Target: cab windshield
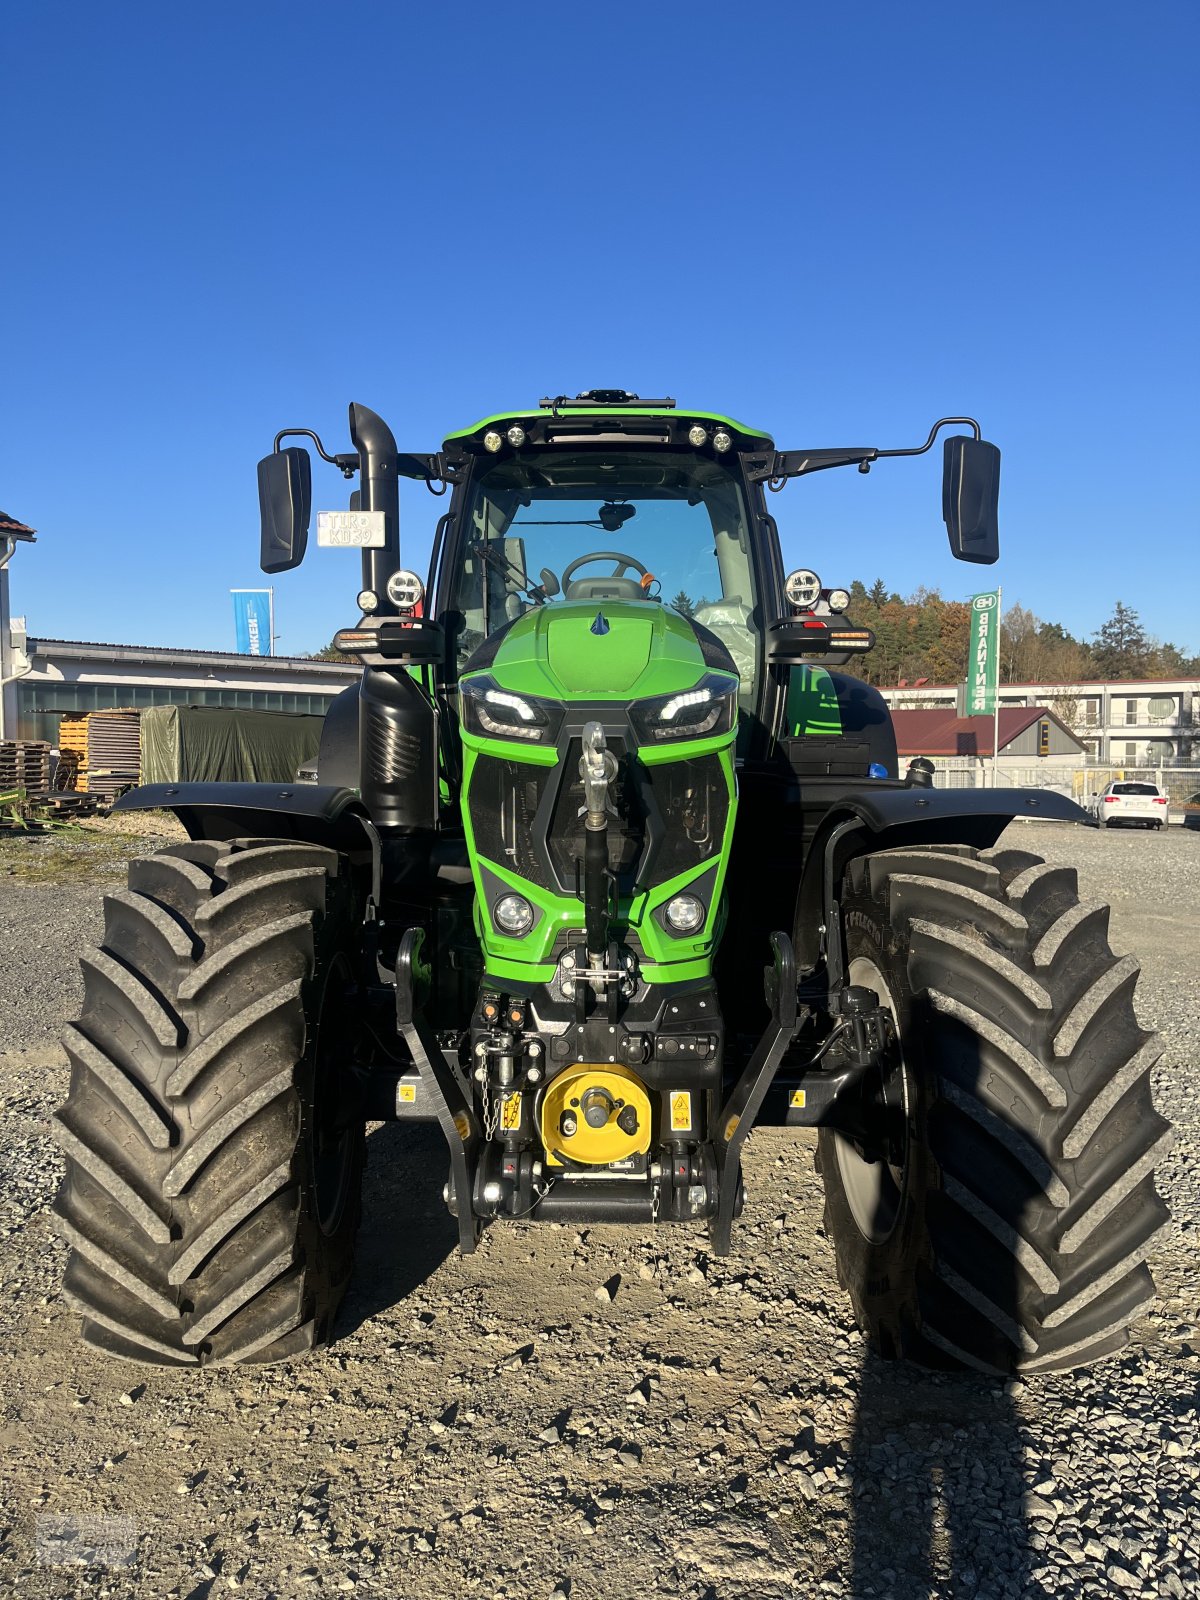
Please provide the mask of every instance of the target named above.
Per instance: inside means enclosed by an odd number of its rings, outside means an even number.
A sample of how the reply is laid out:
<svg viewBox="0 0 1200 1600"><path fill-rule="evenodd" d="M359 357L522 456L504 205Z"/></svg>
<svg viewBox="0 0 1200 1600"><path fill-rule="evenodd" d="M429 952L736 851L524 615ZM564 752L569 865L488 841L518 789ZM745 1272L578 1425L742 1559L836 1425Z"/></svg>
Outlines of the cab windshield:
<svg viewBox="0 0 1200 1600"><path fill-rule="evenodd" d="M757 602L747 514L740 483L717 462L690 454L547 450L475 467L453 589L460 667L486 637L533 606L624 600L669 607L710 629L729 650L739 673L743 703L749 706L756 680L759 630L753 625Z"/></svg>

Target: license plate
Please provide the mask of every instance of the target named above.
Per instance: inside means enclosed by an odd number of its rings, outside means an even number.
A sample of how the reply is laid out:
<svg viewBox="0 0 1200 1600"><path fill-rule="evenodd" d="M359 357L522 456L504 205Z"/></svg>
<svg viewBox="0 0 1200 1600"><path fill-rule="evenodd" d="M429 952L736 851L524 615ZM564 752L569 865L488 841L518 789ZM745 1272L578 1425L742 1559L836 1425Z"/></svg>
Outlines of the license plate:
<svg viewBox="0 0 1200 1600"><path fill-rule="evenodd" d="M385 513L381 511L335 511L318 513L317 540L318 547L372 549L386 547Z"/></svg>

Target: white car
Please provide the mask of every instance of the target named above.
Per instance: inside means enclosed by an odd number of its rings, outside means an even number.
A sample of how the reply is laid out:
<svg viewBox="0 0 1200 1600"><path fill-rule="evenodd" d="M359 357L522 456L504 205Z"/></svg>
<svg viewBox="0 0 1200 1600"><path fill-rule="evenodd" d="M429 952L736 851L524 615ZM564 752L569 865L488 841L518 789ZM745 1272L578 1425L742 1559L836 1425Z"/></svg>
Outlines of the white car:
<svg viewBox="0 0 1200 1600"><path fill-rule="evenodd" d="M1152 782L1136 780L1121 780L1112 782L1090 802L1090 808L1100 827L1104 828L1119 824L1132 824L1161 829L1168 819L1168 797Z"/></svg>

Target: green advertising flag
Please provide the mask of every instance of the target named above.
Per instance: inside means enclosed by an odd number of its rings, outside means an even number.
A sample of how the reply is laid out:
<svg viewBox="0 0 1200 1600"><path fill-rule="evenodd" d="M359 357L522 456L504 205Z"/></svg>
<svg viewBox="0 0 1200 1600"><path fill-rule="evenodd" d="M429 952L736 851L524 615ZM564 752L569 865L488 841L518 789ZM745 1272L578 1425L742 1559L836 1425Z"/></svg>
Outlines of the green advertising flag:
<svg viewBox="0 0 1200 1600"><path fill-rule="evenodd" d="M996 705L999 663L1000 594L998 590L972 596L970 643L966 684L966 715L992 714Z"/></svg>

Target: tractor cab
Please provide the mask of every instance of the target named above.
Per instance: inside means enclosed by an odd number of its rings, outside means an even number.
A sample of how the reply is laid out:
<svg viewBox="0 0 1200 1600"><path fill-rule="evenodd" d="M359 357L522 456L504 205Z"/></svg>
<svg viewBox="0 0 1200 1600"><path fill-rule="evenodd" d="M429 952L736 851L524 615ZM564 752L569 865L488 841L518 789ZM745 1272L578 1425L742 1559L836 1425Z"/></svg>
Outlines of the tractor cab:
<svg viewBox="0 0 1200 1600"><path fill-rule="evenodd" d="M740 425L708 414L674 412L661 404L610 414L564 407L551 416L521 414L492 418L447 441L447 452L457 452L462 478L455 528L446 545L439 578L439 606L453 641L454 669L461 671L484 642L534 608L592 608L588 621L613 602L669 611L720 643L737 671L739 707L750 715L757 709L762 659L763 597L772 593L775 573L762 571L765 551L754 524L738 449L770 442Z"/></svg>

